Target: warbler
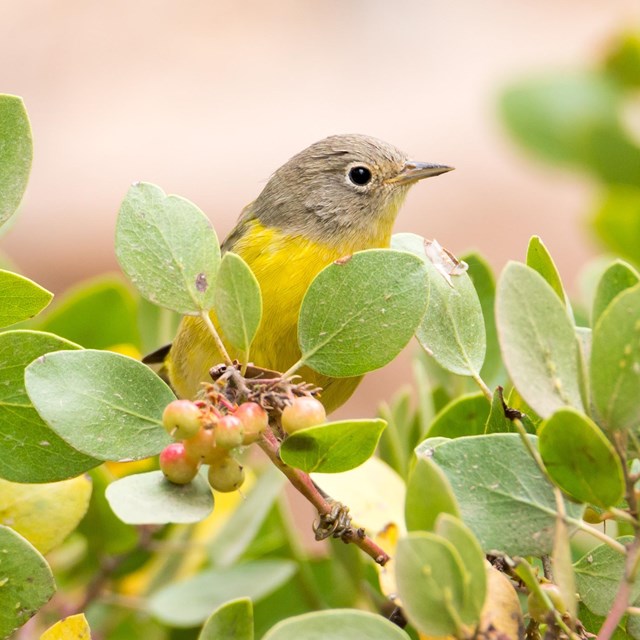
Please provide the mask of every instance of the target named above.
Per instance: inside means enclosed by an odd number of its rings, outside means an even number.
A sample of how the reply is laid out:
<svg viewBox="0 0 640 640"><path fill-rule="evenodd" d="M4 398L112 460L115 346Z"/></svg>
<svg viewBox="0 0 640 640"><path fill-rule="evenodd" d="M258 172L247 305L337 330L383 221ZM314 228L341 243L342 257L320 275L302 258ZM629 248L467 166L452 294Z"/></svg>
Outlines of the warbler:
<svg viewBox="0 0 640 640"><path fill-rule="evenodd" d="M389 247L394 220L410 186L422 179L450 171L452 167L409 160L407 155L392 145L368 136L351 134L331 136L313 144L293 157L274 173L258 197L243 210L235 227L222 244L222 251L234 251L248 263L260 284L263 301L263 317L251 349L251 361L258 367L284 372L300 358L297 336L297 321L303 297L314 277L325 267L334 261L360 250ZM201 382L209 380L209 368L223 361L202 318L187 316L182 321L165 363L170 383L179 396L192 399L197 393ZM322 387L321 399L328 413L341 405L351 396L362 377L328 378L306 367L297 372L305 381ZM239 356L230 350L231 358Z"/></svg>

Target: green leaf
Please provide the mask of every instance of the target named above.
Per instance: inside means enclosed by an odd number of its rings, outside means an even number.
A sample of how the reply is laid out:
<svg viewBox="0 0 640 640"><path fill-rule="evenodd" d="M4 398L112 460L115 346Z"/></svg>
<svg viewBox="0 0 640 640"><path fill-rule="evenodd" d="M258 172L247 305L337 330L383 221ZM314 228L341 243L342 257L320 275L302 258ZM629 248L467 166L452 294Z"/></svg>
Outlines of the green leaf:
<svg viewBox="0 0 640 640"><path fill-rule="evenodd" d="M53 294L27 278L8 271L0 270L0 327L5 327L30 318L36 315L49 304L53 297Z"/></svg>
<svg viewBox="0 0 640 640"><path fill-rule="evenodd" d="M520 263L510 262L499 279L496 300L496 309L498 332L505 365L516 387L528 404L542 417L547 417L560 408L569 405L579 409L583 408L580 391L578 346L573 325L563 304L550 286L536 271Z"/></svg>
<svg viewBox="0 0 640 640"><path fill-rule="evenodd" d="M556 519L553 550L551 559L552 563L553 575L554 581L560 590L561 595L571 618L575 618L577 611L577 605L575 575L572 563L572 556L570 535L568 526L560 514Z"/></svg>
<svg viewBox="0 0 640 640"><path fill-rule="evenodd" d="M130 289L118 278L107 276L82 283L65 293L43 319L38 322L38 328L55 334L77 343L86 348L105 349L124 344L140 347L140 333L137 326L137 303Z"/></svg>
<svg viewBox="0 0 640 640"><path fill-rule="evenodd" d="M495 279L492 271L486 260L480 255L476 253L471 253L462 256L462 260L468 264L468 273L478 296L483 316L486 334L486 353L484 363L480 372L482 379L489 384L503 374L503 366L498 341L495 317Z"/></svg>
<svg viewBox="0 0 640 640"><path fill-rule="evenodd" d="M636 270L630 265L620 260L617 260L610 265L602 275L598 283L593 304L592 319L592 325L594 327L602 314L617 295L623 291L632 287L640 282L640 276Z"/></svg>
<svg viewBox="0 0 640 640"><path fill-rule="evenodd" d="M373 455L381 434L387 423L380 419L348 420L328 423L300 430L287 437L280 447L280 456L285 463L309 473L315 472L326 473L340 473L354 468L360 465Z"/></svg>
<svg viewBox="0 0 640 640"><path fill-rule="evenodd" d="M262 300L259 283L246 262L239 256L231 252L226 252L222 260L218 275L214 303L215 312L223 334L226 339L232 346L242 351L246 359L251 344L259 327L262 315Z"/></svg>
<svg viewBox="0 0 640 640"><path fill-rule="evenodd" d="M432 636L461 635L461 623L472 624L478 622L479 617L469 601L468 586L468 575L465 570L460 555L449 541L433 533L421 532L412 532L398 542L396 554L396 577L398 594L403 604L403 609L409 620L420 632Z"/></svg>
<svg viewBox="0 0 640 640"><path fill-rule="evenodd" d="M556 266L548 250L542 241L538 236L532 236L529 242L527 251L526 262L527 266L538 272L551 287L558 296L562 303L566 306L564 290L560 276Z"/></svg>
<svg viewBox="0 0 640 640"><path fill-rule="evenodd" d="M408 251L420 257L428 272L428 302L426 312L416 332L416 336L424 349L445 369L455 374L479 377L486 353L486 338L482 308L470 277L465 273L451 277L449 282L426 254L424 238L414 234L404 233L394 235L392 239L392 248Z"/></svg>
<svg viewBox="0 0 640 640"><path fill-rule="evenodd" d="M579 603L577 618L588 632L596 636L605 622L606 616L597 616L590 611L584 604ZM625 624L626 620L624 616L621 621L617 626L611 637L611 640L630 640L634 636L625 632ZM629 617L629 624L634 617Z"/></svg>
<svg viewBox="0 0 640 640"><path fill-rule="evenodd" d="M157 186L146 183L136 183L130 189L121 205L116 228L116 255L124 272L145 298L155 303L183 314L197 315L200 311L212 309L214 300L216 276L220 262L220 251L216 234L209 220L194 204L183 198L173 195L168 196Z"/></svg>
<svg viewBox="0 0 640 640"><path fill-rule="evenodd" d="M0 525L0 637L6 638L16 629L21 626L28 620L53 596L56 587L51 570L42 555L25 539L10 528Z"/></svg>
<svg viewBox="0 0 640 640"><path fill-rule="evenodd" d="M217 608L206 621L199 635L197 640L254 640L253 619L253 608L251 600L247 598L239 598L226 603Z"/></svg>
<svg viewBox="0 0 640 640"><path fill-rule="evenodd" d="M33 151L30 125L22 99L16 96L0 94L0 139L3 143L0 147L0 226L6 223L19 206L26 188L31 167Z"/></svg>
<svg viewBox="0 0 640 640"><path fill-rule="evenodd" d="M411 338L426 309L426 274L421 261L406 253L384 249L373 249L356 253L347 260L333 263L321 271L311 284L304 297L299 315L298 338L302 354L301 361L322 374L337 377L357 376L386 365L401 351Z"/></svg>
<svg viewBox="0 0 640 640"><path fill-rule="evenodd" d="M289 618L280 622L264 635L262 640L324 640L329 637L333 640L353 640L357 638L365 638L369 640L409 640L409 635L399 627L380 615L352 609L337 609L310 613Z"/></svg>
<svg viewBox="0 0 640 640"><path fill-rule="evenodd" d="M608 615L623 577L626 556L616 551L606 544L602 544L588 552L574 564L578 593L583 604L593 613L600 616ZM640 595L640 582L636 580L631 589L629 601L633 603ZM624 544L631 542L631 537L622 537L617 540Z"/></svg>
<svg viewBox="0 0 640 640"><path fill-rule="evenodd" d="M442 469L450 484L460 509L460 517L476 535L485 551L496 551L511 555L539 555L551 553L555 520L557 512L553 489L527 451L518 434L496 433L444 441L432 450L432 460ZM568 518L580 518L583 506L566 502L565 506ZM535 447L536 438L529 435Z"/></svg>
<svg viewBox="0 0 640 640"><path fill-rule="evenodd" d="M170 585L158 591L152 595L148 605L149 611L161 621L171 626L182 627L189 627L201 624L207 619L212 610L231 600L244 597L249 598L255 603L268 595L289 580L297 570L294 562L282 560L261 560L238 565L228 568L205 570L190 578Z"/></svg>
<svg viewBox="0 0 640 640"><path fill-rule="evenodd" d="M168 481L160 470L126 476L113 482L107 487L106 497L112 509L121 520L128 524L140 524L192 523L201 521L212 511L214 502L211 490L205 478L199 473L190 484L177 485Z"/></svg>
<svg viewBox="0 0 640 640"><path fill-rule="evenodd" d="M593 402L606 428L612 430L637 428L640 421L640 376L638 372L640 359L640 342L638 338L640 330L640 284L622 292L616 297L602 314L593 331L593 335L590 370L591 388Z"/></svg>
<svg viewBox="0 0 640 640"><path fill-rule="evenodd" d="M454 493L446 476L440 468L432 462L429 456L425 452L418 455L416 463L409 478L405 500L405 517L407 529L411 531L434 531L436 521L439 515L444 513L459 517L459 510Z"/></svg>
<svg viewBox="0 0 640 640"><path fill-rule="evenodd" d="M497 433L510 432L515 430L512 426L510 420L506 417L503 396L503 388L497 387L493 394L490 411L484 427L484 433Z"/></svg>
<svg viewBox="0 0 640 640"><path fill-rule="evenodd" d="M636 264L640 264L640 246L637 240L640 236L640 187L636 178L635 186L627 185L610 185L599 204L593 219L593 224L599 237L611 251L620 256L631 261Z"/></svg>
<svg viewBox="0 0 640 640"><path fill-rule="evenodd" d="M566 493L579 502L585 502L603 508L614 506L622 499L625 487L621 461L615 450L598 426L586 416L569 407L558 411L544 422L538 432L540 453L549 474L555 483Z"/></svg>
<svg viewBox="0 0 640 640"><path fill-rule="evenodd" d="M175 397L167 385L142 363L122 355L105 351L84 350L80 351L60 351L37 358L25 371L26 388L36 410L54 431L77 450L101 460L135 460L155 455L172 441L162 426L161 420L164 409Z"/></svg>
<svg viewBox="0 0 640 640"><path fill-rule="evenodd" d="M482 434L485 429L485 424L489 416L490 406L482 392L460 396L449 403L436 415L427 432L428 437L440 437L453 438L462 436Z"/></svg>
<svg viewBox="0 0 640 640"><path fill-rule="evenodd" d="M0 477L16 482L29 483L54 482L77 476L97 465L101 462L81 453L62 440L39 416L27 395L24 383L24 368L35 359L50 351L66 349L78 349L77 345L47 333L20 330L0 333L0 378L3 382L0 386Z"/></svg>
<svg viewBox="0 0 640 640"><path fill-rule="evenodd" d="M436 522L435 533L450 542L459 554L463 565L466 588L465 602L475 619L479 619L487 596L487 573L485 565L485 556L478 541L470 530L459 518L447 513L441 513Z"/></svg>

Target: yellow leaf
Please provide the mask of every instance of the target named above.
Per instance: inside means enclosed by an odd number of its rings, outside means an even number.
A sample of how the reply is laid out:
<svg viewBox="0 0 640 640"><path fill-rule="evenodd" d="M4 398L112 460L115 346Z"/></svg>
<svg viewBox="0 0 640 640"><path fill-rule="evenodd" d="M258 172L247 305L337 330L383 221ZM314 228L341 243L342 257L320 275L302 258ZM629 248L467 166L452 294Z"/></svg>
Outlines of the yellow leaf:
<svg viewBox="0 0 640 640"><path fill-rule="evenodd" d="M92 487L90 479L85 475L64 481L46 484L19 484L0 479L0 524L10 527L23 536L43 554L58 546L76 527L87 511Z"/></svg>
<svg viewBox="0 0 640 640"><path fill-rule="evenodd" d="M47 630L40 636L40 640L91 640L90 629L84 614L76 614L59 621Z"/></svg>

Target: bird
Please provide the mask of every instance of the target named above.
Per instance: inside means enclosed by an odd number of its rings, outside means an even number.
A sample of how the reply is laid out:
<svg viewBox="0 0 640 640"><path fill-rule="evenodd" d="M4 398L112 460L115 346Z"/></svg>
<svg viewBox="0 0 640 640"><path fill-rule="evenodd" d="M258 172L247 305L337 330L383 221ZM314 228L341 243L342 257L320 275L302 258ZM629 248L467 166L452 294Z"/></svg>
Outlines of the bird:
<svg viewBox="0 0 640 640"><path fill-rule="evenodd" d="M232 251L244 259L252 270L260 285L263 302L263 316L251 349L251 359L255 366L279 372L287 371L301 357L297 339L297 321L304 294L316 275L331 263L361 250L389 247L394 221L410 187L422 179L439 175L452 170L450 166L410 160L407 154L390 144L366 135L348 134L330 136L311 145L295 155L274 172L257 198L243 209L235 226L221 245L222 252ZM204 382L211 380L209 372L222 358L209 331L200 317L184 316L165 361L169 382L179 397L194 398ZM328 414L342 405L354 392L362 377L331 378L304 367L296 371L304 381L321 388L320 398ZM231 358L240 357L231 350Z"/></svg>

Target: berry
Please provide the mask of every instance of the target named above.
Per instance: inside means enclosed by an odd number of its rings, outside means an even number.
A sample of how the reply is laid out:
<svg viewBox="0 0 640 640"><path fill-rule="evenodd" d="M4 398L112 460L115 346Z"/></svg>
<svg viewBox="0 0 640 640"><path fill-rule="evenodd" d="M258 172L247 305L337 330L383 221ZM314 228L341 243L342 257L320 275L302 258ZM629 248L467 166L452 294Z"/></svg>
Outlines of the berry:
<svg viewBox="0 0 640 640"><path fill-rule="evenodd" d="M201 413L199 407L189 400L174 400L166 406L163 413L162 420L165 429L175 440L183 440L191 437L197 433L201 426Z"/></svg>
<svg viewBox="0 0 640 640"><path fill-rule="evenodd" d="M244 429L244 444L250 444L258 440L259 436L268 428L268 414L260 405L254 402L248 402L239 406L234 414L243 423Z"/></svg>
<svg viewBox="0 0 640 640"><path fill-rule="evenodd" d="M233 415L226 415L219 419L215 428L215 440L217 446L229 450L241 445L243 441L244 433L244 427L242 421Z"/></svg>
<svg viewBox="0 0 640 640"><path fill-rule="evenodd" d="M290 434L302 429L318 425L326 421L326 412L324 406L316 399L310 396L302 396L294 399L282 412L282 425L285 431Z"/></svg>
<svg viewBox="0 0 640 640"><path fill-rule="evenodd" d="M192 437L184 441L184 445L190 456L206 464L211 464L215 461L222 455L224 451L216 447L216 440L215 429L207 428L203 427Z"/></svg>
<svg viewBox="0 0 640 640"><path fill-rule="evenodd" d="M183 443L173 443L169 445L160 453L159 460L160 467L166 478L172 483L181 485L190 483L197 474L199 464L197 459L189 455Z"/></svg>
<svg viewBox="0 0 640 640"><path fill-rule="evenodd" d="M531 592L527 598L528 611L531 618L537 622L541 623L545 622L550 612L545 603L535 592ZM553 583L546 582L540 584L540 587L549 598L553 606L562 616L566 611L566 605L564 601L559 587Z"/></svg>
<svg viewBox="0 0 640 640"><path fill-rule="evenodd" d="M211 487L218 492L230 492L239 489L243 484L245 477L242 465L236 460L230 456L224 456L210 466L208 474L208 480Z"/></svg>

